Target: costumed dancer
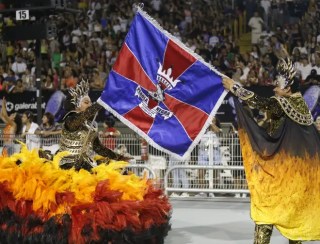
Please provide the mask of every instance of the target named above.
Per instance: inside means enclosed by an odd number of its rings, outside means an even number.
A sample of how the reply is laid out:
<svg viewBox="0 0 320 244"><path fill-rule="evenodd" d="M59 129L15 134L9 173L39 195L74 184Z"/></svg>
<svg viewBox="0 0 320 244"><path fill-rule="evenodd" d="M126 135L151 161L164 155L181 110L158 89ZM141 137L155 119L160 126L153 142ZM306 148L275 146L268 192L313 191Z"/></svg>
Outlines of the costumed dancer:
<svg viewBox="0 0 320 244"><path fill-rule="evenodd" d="M61 168L65 169L69 169L73 167L77 170L81 169L81 168L89 170L98 164L92 159L95 153L104 157L106 157L106 161L111 159L128 161L128 159L104 146L99 139L97 124L94 120L97 114L103 107L97 103L92 103L88 94L89 92L89 83L83 80L76 87L69 90L70 96L66 98L65 107L67 112L63 119L63 127L59 151L67 151L71 153L67 156L63 157L60 163Z"/></svg>
<svg viewBox="0 0 320 244"><path fill-rule="evenodd" d="M92 105L88 94L88 83L82 80L74 90L70 91L73 108L64 118L60 152L51 160L38 156L38 150L29 151L24 144L20 153L14 154L10 157L0 156L0 242L5 244L28 243L69 243L73 244L92 243L105 243L109 244L130 243L162 243L170 228L169 220L172 208L162 190L153 188L153 182L145 178L141 178L133 174L124 175L120 172L129 164L123 161L113 161L125 159L123 156L101 146L97 137L97 132L93 125L95 114L101 107L96 104ZM99 159L107 163L97 163ZM92 155L93 151L101 155Z"/></svg>
<svg viewBox="0 0 320 244"><path fill-rule="evenodd" d="M261 97L239 85L229 78L223 78L224 87L231 92L244 103L235 100L239 130L239 134L247 180L251 196L251 218L256 222L254 244L269 244L274 225L282 235L289 239L289 243L300 243L305 240L320 240L320 197L320 137L315 128L311 114L299 90L299 84L295 77L296 72L290 59L280 59L277 65L277 75L274 89L275 95L269 98ZM267 119L264 128L260 127L250 115L247 105L254 108L267 112Z"/></svg>

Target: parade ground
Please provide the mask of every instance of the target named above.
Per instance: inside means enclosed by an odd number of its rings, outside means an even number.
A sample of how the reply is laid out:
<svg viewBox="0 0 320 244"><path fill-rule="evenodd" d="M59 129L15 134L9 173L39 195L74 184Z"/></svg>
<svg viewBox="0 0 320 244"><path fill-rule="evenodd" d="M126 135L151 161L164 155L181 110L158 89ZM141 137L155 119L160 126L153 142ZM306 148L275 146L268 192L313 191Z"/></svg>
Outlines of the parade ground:
<svg viewBox="0 0 320 244"><path fill-rule="evenodd" d="M172 229L164 242L167 244L253 244L254 224L250 217L250 206L249 199L221 199L199 200L186 200L172 200L171 202L173 206L172 222ZM271 240L271 244L288 244L288 242L275 228ZM304 242L302 243L316 244L320 244L320 241L316 241L312 242Z"/></svg>

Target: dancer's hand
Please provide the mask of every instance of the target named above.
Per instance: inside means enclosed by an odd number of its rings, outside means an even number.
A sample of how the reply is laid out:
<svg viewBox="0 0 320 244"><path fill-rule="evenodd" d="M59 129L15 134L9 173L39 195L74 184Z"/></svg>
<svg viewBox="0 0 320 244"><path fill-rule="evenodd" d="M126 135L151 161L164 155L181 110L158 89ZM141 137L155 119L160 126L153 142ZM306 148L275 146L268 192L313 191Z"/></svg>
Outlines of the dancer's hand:
<svg viewBox="0 0 320 244"><path fill-rule="evenodd" d="M117 159L117 161L124 161L128 162L133 159L133 157L129 156L120 155Z"/></svg>
<svg viewBox="0 0 320 244"><path fill-rule="evenodd" d="M223 85L226 90L230 91L233 86L235 82L231 79L226 77L223 77L223 82L222 80Z"/></svg>

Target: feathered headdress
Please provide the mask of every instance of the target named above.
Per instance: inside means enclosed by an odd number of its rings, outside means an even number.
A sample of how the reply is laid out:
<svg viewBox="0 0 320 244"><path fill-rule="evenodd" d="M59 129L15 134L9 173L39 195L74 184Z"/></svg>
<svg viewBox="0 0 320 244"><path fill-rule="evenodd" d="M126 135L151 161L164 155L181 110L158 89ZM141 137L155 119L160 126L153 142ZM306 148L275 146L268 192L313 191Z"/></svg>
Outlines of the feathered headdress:
<svg viewBox="0 0 320 244"><path fill-rule="evenodd" d="M79 107L81 99L86 96L88 96L89 91L90 87L89 86L89 82L83 79L82 79L80 83L77 84L75 88L73 88L69 89L69 94L70 94L72 98L71 99L71 103L75 105L77 107Z"/></svg>
<svg viewBox="0 0 320 244"><path fill-rule="evenodd" d="M293 65L291 60L288 58L285 59L281 58L278 62L276 69L278 74L277 79L277 85L282 89L292 85L294 81L294 76L295 78L296 71Z"/></svg>

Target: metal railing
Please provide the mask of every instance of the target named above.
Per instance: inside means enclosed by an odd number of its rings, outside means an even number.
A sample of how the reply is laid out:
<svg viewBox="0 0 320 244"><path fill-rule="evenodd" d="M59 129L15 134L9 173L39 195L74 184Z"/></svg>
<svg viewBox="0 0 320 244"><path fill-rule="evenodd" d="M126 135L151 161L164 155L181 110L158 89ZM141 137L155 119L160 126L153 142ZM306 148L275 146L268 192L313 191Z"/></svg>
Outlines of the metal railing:
<svg viewBox="0 0 320 244"><path fill-rule="evenodd" d="M217 135L213 133L204 135L200 142L191 153L188 160L182 161L163 152L158 150L147 144L147 155L142 155L143 147L141 138L133 134L124 134L116 138L104 137L100 137L101 142L117 152L131 157L127 171L132 172L140 176L147 175L147 177L154 180L156 187L164 189L166 193L174 193L175 196L184 195L194 196L198 193L213 193L217 195L227 195L231 196L248 193L242 161L239 139L236 133L226 133ZM32 139L38 147L49 150L53 153L59 148L60 135L56 135L49 138L47 137L36 136ZM8 147L12 146L13 150L17 152L20 145L13 142L11 137L0 135L0 147ZM26 139L14 136L14 139L20 140L26 143Z"/></svg>
<svg viewBox="0 0 320 244"><path fill-rule="evenodd" d="M167 195L169 195L169 192L192 193L229 193L238 194L242 193L247 194L249 193L246 183L245 179L239 179L234 177L229 171L233 172L242 171L244 170L243 166L211 166L189 165L180 165L178 166L169 167L166 172L164 182L164 188ZM181 171L184 170L202 170L207 171L207 175L205 176L204 183L198 183L196 178L193 179L193 183L186 186L182 184L180 186L174 183L174 178L171 176L174 175L174 171Z"/></svg>

